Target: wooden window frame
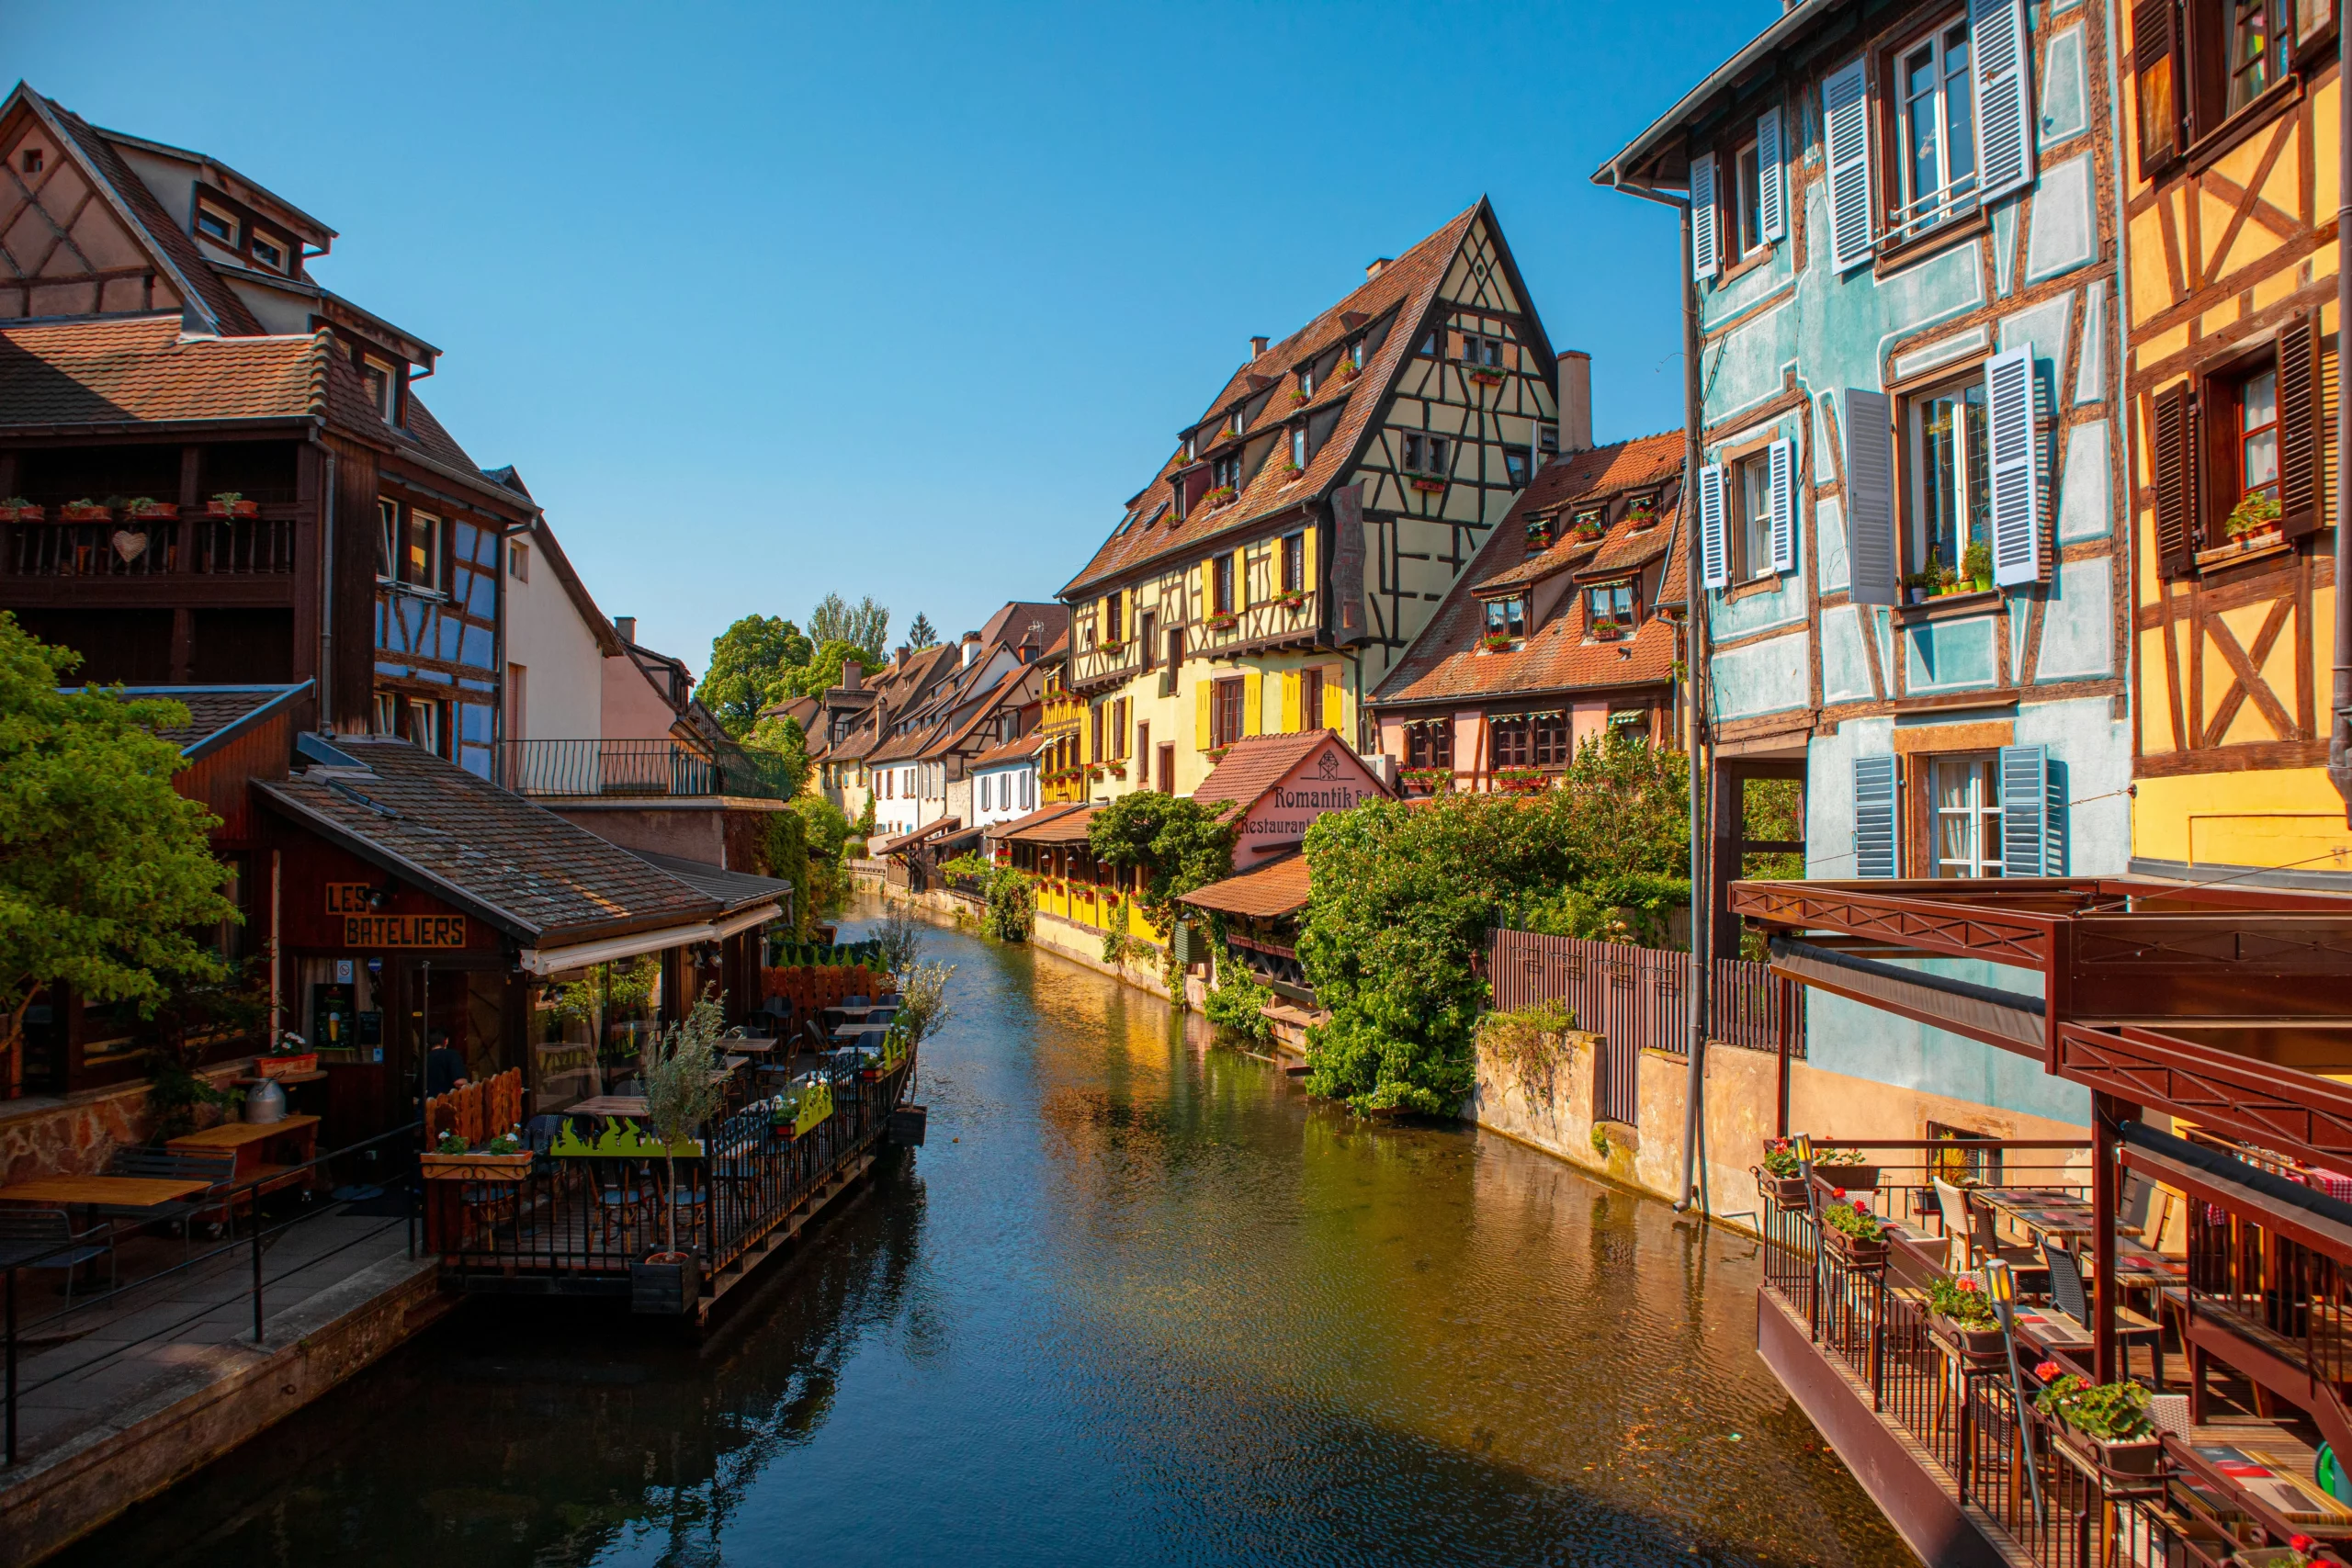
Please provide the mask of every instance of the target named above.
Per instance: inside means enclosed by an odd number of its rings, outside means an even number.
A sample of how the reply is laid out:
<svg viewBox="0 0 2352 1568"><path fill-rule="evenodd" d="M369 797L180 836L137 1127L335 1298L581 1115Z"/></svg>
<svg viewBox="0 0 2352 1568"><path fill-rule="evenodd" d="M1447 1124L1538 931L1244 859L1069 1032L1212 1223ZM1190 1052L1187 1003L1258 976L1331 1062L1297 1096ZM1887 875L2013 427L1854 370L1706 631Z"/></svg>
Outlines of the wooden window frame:
<svg viewBox="0 0 2352 1568"><path fill-rule="evenodd" d="M209 241L220 248L242 254L242 243L246 224L244 219L232 208L207 196L198 195L191 221L191 232L197 238ZM229 231L225 237L206 228L205 220L209 216L225 224Z"/></svg>
<svg viewBox="0 0 2352 1568"><path fill-rule="evenodd" d="M1751 132L1730 142L1719 160L1719 168L1728 173L1727 187L1731 198L1724 215L1729 220L1721 225L1723 246L1722 261L1726 268L1734 268L1759 252L1770 252L1772 243L1763 237L1762 177L1758 138ZM1745 236L1751 221L1758 236L1752 244ZM1752 190L1747 182L1747 174L1753 168L1756 181Z"/></svg>
<svg viewBox="0 0 2352 1568"><path fill-rule="evenodd" d="M1441 433L1423 431L1405 431L1400 445L1400 468L1408 475L1430 478L1450 478L1451 460L1454 454L1452 443L1455 439Z"/></svg>
<svg viewBox="0 0 2352 1568"><path fill-rule="evenodd" d="M1977 818L1976 865L1985 864L1984 822L1988 815L1997 827L2001 815L1997 793L2000 780L1999 748L1939 752L1912 752L1901 757L1897 786L1911 795L1905 813L1908 829L1905 865L1917 869L1912 874L1929 880L1981 881L2000 880L1999 874L1969 875L1947 873L1942 867L1938 829L1940 813L1936 797L1937 765L1965 762L1987 766L1996 795L1989 807L1981 801L1971 809ZM2002 863L1997 853L1988 862L1996 867Z"/></svg>
<svg viewBox="0 0 2352 1568"><path fill-rule="evenodd" d="M1770 522L1769 491L1770 450L1777 434L1770 434L1724 450L1718 459L1724 471L1725 513L1725 560L1729 581L1725 592L1735 592L1754 582L1776 581L1779 575L1770 568ZM1764 570L1753 571L1747 547L1747 525L1740 480L1744 469L1752 463L1766 467L1767 511L1762 523L1767 534Z"/></svg>
<svg viewBox="0 0 2352 1568"><path fill-rule="evenodd" d="M1497 626L1497 609L1501 610L1500 627L1513 642L1524 641L1528 632L1527 618L1528 601L1524 594L1495 595L1481 601L1481 639L1493 636Z"/></svg>
<svg viewBox="0 0 2352 1568"><path fill-rule="evenodd" d="M1234 604L1236 586L1232 555L1228 552L1213 557L1209 564L1210 587L1209 606L1211 615L1224 615L1236 614Z"/></svg>
<svg viewBox="0 0 2352 1568"><path fill-rule="evenodd" d="M1555 772L1564 771L1574 758L1573 728L1566 712L1555 711L1530 716L1532 766Z"/></svg>
<svg viewBox="0 0 2352 1568"><path fill-rule="evenodd" d="M1217 679L1213 684L1211 703L1212 747L1218 749L1229 746L1243 739L1246 732L1246 679L1240 675Z"/></svg>
<svg viewBox="0 0 2352 1568"><path fill-rule="evenodd" d="M1320 666L1308 666L1299 671L1299 729L1306 733L1328 728L1323 721L1324 694L1324 671Z"/></svg>
<svg viewBox="0 0 2352 1568"><path fill-rule="evenodd" d="M1532 476L1532 461L1528 453L1515 446L1504 448L1507 480L1514 491L1523 490Z"/></svg>
<svg viewBox="0 0 2352 1568"><path fill-rule="evenodd" d="M1893 512L1899 619L1909 602L1902 580L1926 569L1925 546L1915 548L1913 539L1917 504L1912 496L1916 458L1911 434L1913 404L1919 397L1967 379L1984 383L1990 353L1945 365L1887 388L1894 418ZM1958 574L1964 564L1965 541L1961 546L1962 559L1942 563ZM1990 502L1987 498L1986 543L1991 541ZM1998 588L1971 598L1998 596ZM1985 439L1990 442L1990 412L1988 405Z"/></svg>
<svg viewBox="0 0 2352 1568"><path fill-rule="evenodd" d="M2228 107L2229 39L2234 7L2228 0L2145 0L2132 10L2132 77L2138 177L2143 181L2159 179L2185 165L2188 172L2199 172L2302 98L2308 73L2324 63L2341 23L2341 4L2329 4L2326 17L2307 37L2296 36L2288 43L2279 77L2247 103L2233 110ZM2165 61L2168 78L2163 100L2154 99L2143 78L2143 65ZM2165 146L2151 148L2149 135L2152 103L2171 132ZM2292 26L2300 23L2298 0L2272 0L2275 16L2283 14Z"/></svg>
<svg viewBox="0 0 2352 1568"><path fill-rule="evenodd" d="M1521 714L1488 717L1487 723L1490 765L1493 770L1531 766L1532 752L1532 724L1528 715Z"/></svg>
<svg viewBox="0 0 2352 1568"><path fill-rule="evenodd" d="M1303 530L1282 536L1280 542L1281 555L1280 576L1281 592L1302 592L1306 591L1305 566L1305 537Z"/></svg>

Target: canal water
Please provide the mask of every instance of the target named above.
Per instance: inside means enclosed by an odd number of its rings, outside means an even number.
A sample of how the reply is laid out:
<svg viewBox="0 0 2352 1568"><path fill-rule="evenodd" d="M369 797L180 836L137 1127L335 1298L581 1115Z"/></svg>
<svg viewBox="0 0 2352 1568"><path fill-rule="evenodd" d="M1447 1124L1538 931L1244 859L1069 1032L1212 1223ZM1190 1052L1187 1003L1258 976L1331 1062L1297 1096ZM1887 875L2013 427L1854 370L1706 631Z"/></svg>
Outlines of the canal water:
<svg viewBox="0 0 2352 1568"><path fill-rule="evenodd" d="M67 1563L308 1568L571 1564L1259 1563L1896 1564L1914 1561L1753 1354L1756 1250L1495 1136L1454 1128L1360 1125L1261 1061L1202 1041L1199 1021L1066 961L939 929L928 955L953 962L955 1018L924 1052L915 1098L930 1106L928 1146L899 1156L707 1345L656 1341L625 1314L479 1302L324 1400L74 1550Z"/></svg>

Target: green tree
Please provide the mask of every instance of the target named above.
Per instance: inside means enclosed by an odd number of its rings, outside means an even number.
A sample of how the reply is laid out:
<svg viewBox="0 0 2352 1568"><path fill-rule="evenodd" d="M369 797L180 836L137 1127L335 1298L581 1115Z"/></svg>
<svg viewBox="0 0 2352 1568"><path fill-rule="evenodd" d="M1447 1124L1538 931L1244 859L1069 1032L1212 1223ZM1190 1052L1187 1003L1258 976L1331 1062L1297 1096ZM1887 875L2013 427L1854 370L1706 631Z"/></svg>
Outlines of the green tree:
<svg viewBox="0 0 2352 1568"><path fill-rule="evenodd" d="M909 645L913 649L920 650L937 645L941 639L925 614L919 613L908 628L907 637Z"/></svg>
<svg viewBox="0 0 2352 1568"><path fill-rule="evenodd" d="M834 639L823 642L808 663L791 673L787 682L789 694L820 696L828 688L841 684L843 663L854 659L869 670L878 668L882 661L881 654L876 649Z"/></svg>
<svg viewBox="0 0 2352 1568"><path fill-rule="evenodd" d="M849 820L838 806L820 795L802 795L792 801L792 809L802 820L807 860L806 896L796 902L808 910L810 921L834 917L846 906L851 885L843 862L844 848L852 831Z"/></svg>
<svg viewBox="0 0 2352 1568"><path fill-rule="evenodd" d="M1156 931L1165 935L1178 914L1177 902L1184 895L1231 875L1237 828L1225 819L1233 803L1207 804L1148 790L1128 793L1100 809L1089 823L1089 845L1096 857L1121 870L1146 867L1150 877L1140 898L1146 916Z"/></svg>
<svg viewBox="0 0 2352 1568"><path fill-rule="evenodd" d="M58 689L80 655L37 641L0 611L0 1057L19 1052L25 1011L41 987L62 982L85 1001L130 1001L149 1017L170 998L175 984L221 984L229 969L206 940L207 930L241 917L223 891L228 871L209 852L206 837L218 819L172 789L171 777L184 763L177 747L154 732L187 723L187 709L174 702L125 699L109 688Z"/></svg>
<svg viewBox="0 0 2352 1568"><path fill-rule="evenodd" d="M1571 935L1661 939L1670 909L1688 901L1688 841L1682 756L1626 739L1596 739L1580 750L1559 789L1538 795L1448 795L1420 805L1382 801L1318 819L1306 839L1313 886L1297 953L1330 1022L1310 1032L1308 1089L1347 1101L1355 1109L1453 1113L1473 1083L1475 1028L1489 989L1473 968L1492 926L1516 923Z"/></svg>
<svg viewBox="0 0 2352 1568"><path fill-rule="evenodd" d="M854 607L848 605L839 593L829 593L812 609L808 619L808 636L820 646L833 641L868 651L877 664L888 638L889 611L867 595Z"/></svg>
<svg viewBox="0 0 2352 1568"><path fill-rule="evenodd" d="M695 694L731 735L741 739L752 733L763 707L786 694L790 675L808 663L815 650L813 642L787 619L752 615L735 621L712 645L710 662Z"/></svg>
<svg viewBox="0 0 2352 1568"><path fill-rule="evenodd" d="M759 753L762 758L773 760L770 776L784 799L797 798L807 783L810 768L801 725L786 715L775 714L761 718L749 734L741 738L745 751Z"/></svg>

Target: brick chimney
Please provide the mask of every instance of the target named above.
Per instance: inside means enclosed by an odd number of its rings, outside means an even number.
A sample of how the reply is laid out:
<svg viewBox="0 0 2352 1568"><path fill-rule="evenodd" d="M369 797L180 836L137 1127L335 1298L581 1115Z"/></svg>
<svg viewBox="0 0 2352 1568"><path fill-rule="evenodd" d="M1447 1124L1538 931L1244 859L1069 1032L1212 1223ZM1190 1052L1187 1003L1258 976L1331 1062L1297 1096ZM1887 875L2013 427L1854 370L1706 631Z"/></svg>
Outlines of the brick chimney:
<svg viewBox="0 0 2352 1568"><path fill-rule="evenodd" d="M1559 417L1559 446L1564 455L1589 449L1593 445L1591 412L1590 355L1582 351L1564 350L1557 355L1557 402Z"/></svg>
<svg viewBox="0 0 2352 1568"><path fill-rule="evenodd" d="M1253 359L1265 354L1271 339L1264 335L1253 335L1250 339L1251 355Z"/></svg>
<svg viewBox="0 0 2352 1568"><path fill-rule="evenodd" d="M618 635L624 642L635 643L636 639L637 617L632 615L614 617L614 626Z"/></svg>
<svg viewBox="0 0 2352 1568"><path fill-rule="evenodd" d="M842 665L841 685L844 690L854 692L861 689L863 667L860 661L847 659Z"/></svg>
<svg viewBox="0 0 2352 1568"><path fill-rule="evenodd" d="M1365 266L1365 276L1367 281L1374 279L1393 262L1394 258L1380 257L1374 260Z"/></svg>

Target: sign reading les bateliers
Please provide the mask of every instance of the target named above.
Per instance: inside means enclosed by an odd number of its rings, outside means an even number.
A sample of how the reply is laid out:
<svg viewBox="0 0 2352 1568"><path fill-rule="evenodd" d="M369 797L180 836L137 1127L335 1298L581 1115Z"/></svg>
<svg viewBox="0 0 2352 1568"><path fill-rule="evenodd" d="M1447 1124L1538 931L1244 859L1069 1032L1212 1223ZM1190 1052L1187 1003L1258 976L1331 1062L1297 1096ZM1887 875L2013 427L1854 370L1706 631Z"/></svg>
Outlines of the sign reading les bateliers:
<svg viewBox="0 0 2352 1568"><path fill-rule="evenodd" d="M325 886L327 914L342 918L344 946L356 949L449 949L465 947L467 941L466 917L456 915L409 915L382 913L372 908L376 891L367 883L329 883Z"/></svg>

